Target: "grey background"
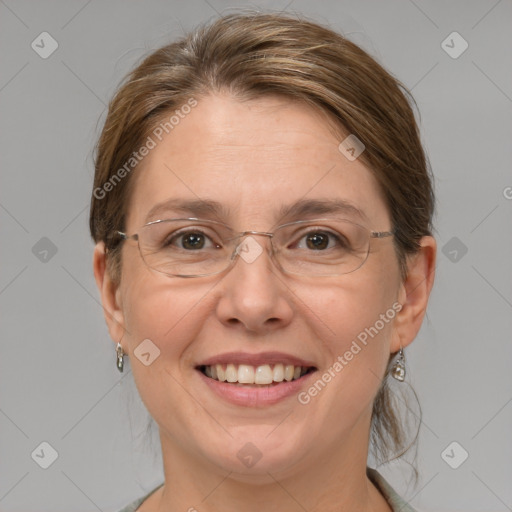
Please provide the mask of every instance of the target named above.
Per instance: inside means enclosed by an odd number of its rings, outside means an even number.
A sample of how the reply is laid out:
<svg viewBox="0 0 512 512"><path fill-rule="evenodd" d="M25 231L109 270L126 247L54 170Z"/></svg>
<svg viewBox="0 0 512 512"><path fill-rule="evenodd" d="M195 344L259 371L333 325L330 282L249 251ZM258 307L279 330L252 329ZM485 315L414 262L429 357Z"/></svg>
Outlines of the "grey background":
<svg viewBox="0 0 512 512"><path fill-rule="evenodd" d="M439 251L436 282L424 327L406 354L410 380L421 400L423 419L417 460L421 477L418 487L409 486L407 463L395 463L378 469L419 511L512 511L512 384L510 335L512 324L511 150L512 100L512 1L322 1L230 2L222 0L160 1L44 1L0 0L0 150L1 164L0 213L2 231L0 281L1 332L0 381L0 511L113 511L148 491L162 480L157 434L152 443L146 432L147 414L138 397L130 371L120 375L115 368L114 345L108 336L91 267L93 245L87 230L88 206L93 180L92 149L106 115L105 107L122 77L145 54L205 20L236 7L256 7L299 12L340 31L369 52L411 89L420 109L422 137L435 174L438 205L436 224ZM49 32L60 46L45 60L30 47L43 30ZM451 468L440 455L454 440L470 455L456 470ZM440 45L455 30L470 44L467 50L455 60ZM45 440L59 455L49 469L42 469L30 455ZM462 452L458 447L450 455L455 462Z"/></svg>

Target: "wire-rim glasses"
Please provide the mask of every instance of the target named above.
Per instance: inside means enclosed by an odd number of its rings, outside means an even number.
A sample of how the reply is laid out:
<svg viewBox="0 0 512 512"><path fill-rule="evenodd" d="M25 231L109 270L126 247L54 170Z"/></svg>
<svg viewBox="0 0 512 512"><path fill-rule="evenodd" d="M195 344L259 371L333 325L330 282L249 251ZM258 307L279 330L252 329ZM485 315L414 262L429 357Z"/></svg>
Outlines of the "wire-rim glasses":
<svg viewBox="0 0 512 512"><path fill-rule="evenodd" d="M330 218L294 221L277 227L272 233L255 231L236 232L229 226L219 221L190 218L165 219L148 222L136 233L132 235L117 231L123 240L137 240L140 254L145 264L152 269L172 277L199 277L215 275L225 271L235 263L238 254L248 263L255 261L264 250L253 235L270 237L270 256L281 272L309 276L336 276L354 272L367 261L370 250L370 238L380 239L393 236L395 231L372 231L350 220L341 218Z"/></svg>

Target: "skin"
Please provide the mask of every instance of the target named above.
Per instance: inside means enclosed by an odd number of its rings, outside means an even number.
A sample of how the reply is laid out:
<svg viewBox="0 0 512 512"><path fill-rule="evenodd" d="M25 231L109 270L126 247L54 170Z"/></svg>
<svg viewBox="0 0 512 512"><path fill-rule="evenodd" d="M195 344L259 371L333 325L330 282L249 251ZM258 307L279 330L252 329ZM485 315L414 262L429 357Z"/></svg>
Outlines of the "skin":
<svg viewBox="0 0 512 512"><path fill-rule="evenodd" d="M354 273L318 279L281 274L265 251L250 265L240 258L231 270L216 276L189 279L171 278L149 269L142 260L135 241L125 242L122 253L123 269L119 287L106 274L104 244L98 242L94 252L94 270L111 338L123 343L141 398L159 426L166 484L142 504L140 511L184 511L193 507L202 511L329 511L333 510L390 511L388 504L366 475L371 409L390 355L411 343L420 329L434 278L436 243L432 237L423 237L419 253L408 260L408 279L402 283L392 237L372 241L367 262ZM302 198L344 198L365 212L370 230L383 231L391 229L390 217L375 178L359 160L351 162L337 150L342 138L335 134L326 115L302 104L272 96L243 102L222 94L200 98L197 106L152 150L137 169L135 189L129 205L126 232L137 233L152 205L172 197L214 199L228 207L230 215L221 219L238 231L251 230L268 231L282 222L277 216L278 207ZM261 409L231 405L212 393L197 375L194 364L214 355L231 351L259 352L276 349L315 362L319 376L347 351L357 334L373 324L397 301L403 306L399 314L381 330L317 396L304 406L294 397ZM160 357L146 367L132 353L146 337L161 349ZM244 467L236 454L248 441L254 444L263 456L252 468ZM270 247L268 238L256 237L264 249Z"/></svg>

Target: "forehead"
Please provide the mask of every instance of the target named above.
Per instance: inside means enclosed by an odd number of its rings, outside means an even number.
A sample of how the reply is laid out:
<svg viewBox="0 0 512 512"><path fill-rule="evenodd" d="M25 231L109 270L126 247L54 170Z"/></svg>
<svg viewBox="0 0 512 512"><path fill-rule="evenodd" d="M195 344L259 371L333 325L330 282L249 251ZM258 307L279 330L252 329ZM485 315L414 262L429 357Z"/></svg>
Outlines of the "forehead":
<svg viewBox="0 0 512 512"><path fill-rule="evenodd" d="M277 97L268 97L242 102L227 96L208 96L199 100L197 106L158 139L153 135L155 146L141 162L134 172L133 192L128 209L127 226L134 229L148 221L185 213L176 206L194 203L198 214L185 216L212 217L233 224L238 221L244 223L251 222L251 229L262 229L288 216L299 216L309 211L313 215L315 206L319 217L327 201L337 208L338 214L366 224L373 229L388 227L388 217L383 196L373 174L358 160L350 161L337 149L344 136L335 134L329 118L311 107Z"/></svg>

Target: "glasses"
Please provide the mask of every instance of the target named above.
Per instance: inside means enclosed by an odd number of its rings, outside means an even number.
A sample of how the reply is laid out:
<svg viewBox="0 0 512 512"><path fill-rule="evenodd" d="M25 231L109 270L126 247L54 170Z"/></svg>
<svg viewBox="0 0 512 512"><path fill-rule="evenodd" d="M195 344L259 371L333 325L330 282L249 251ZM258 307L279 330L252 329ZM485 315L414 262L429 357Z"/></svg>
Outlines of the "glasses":
<svg viewBox="0 0 512 512"><path fill-rule="evenodd" d="M368 258L371 238L379 239L392 236L394 231L375 232L346 219L320 219L295 221L277 227L273 233L254 231L236 232L227 225L217 221L192 218L179 218L152 221L146 224L136 234L130 235L117 231L123 240L137 240L141 257L148 267L169 276L184 277L200 277L218 274L233 266L239 254L247 263L252 263L264 250L251 234L270 237L270 256L282 272L310 276L337 276L353 272L361 267Z"/></svg>

